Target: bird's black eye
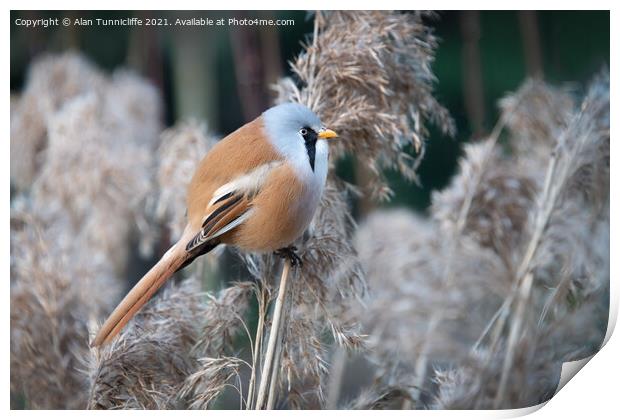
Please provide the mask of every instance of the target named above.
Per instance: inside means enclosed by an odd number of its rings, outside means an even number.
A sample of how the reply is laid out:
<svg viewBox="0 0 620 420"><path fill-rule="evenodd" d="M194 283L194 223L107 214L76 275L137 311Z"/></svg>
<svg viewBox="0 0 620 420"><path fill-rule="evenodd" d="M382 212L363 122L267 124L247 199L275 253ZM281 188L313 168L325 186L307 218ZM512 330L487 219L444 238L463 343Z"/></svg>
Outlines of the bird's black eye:
<svg viewBox="0 0 620 420"><path fill-rule="evenodd" d="M300 129L299 133L304 137L308 134L308 130L307 128L303 128L301 129Z"/></svg>

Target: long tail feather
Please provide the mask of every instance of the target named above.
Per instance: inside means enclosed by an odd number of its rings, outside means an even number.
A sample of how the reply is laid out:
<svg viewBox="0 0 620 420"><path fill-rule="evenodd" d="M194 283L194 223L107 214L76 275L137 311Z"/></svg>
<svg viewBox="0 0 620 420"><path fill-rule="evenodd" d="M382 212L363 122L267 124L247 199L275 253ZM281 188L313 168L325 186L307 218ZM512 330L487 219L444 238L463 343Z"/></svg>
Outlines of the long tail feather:
<svg viewBox="0 0 620 420"><path fill-rule="evenodd" d="M151 268L123 299L104 323L91 343L91 347L96 347L110 342L145 304L162 285L182 266L190 256L185 250L185 247L180 242L171 247L155 266Z"/></svg>

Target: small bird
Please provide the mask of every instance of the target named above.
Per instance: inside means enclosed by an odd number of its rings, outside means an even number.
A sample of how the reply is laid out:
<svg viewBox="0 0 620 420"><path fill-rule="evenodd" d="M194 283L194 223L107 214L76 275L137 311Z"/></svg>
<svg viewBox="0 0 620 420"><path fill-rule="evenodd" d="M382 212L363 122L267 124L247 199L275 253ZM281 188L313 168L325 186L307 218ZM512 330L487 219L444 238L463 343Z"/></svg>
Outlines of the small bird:
<svg viewBox="0 0 620 420"><path fill-rule="evenodd" d="M242 250L261 253L272 252L291 259L292 264L301 262L291 244L301 236L310 223L321 198L328 171L328 140L338 137L334 131L323 127L319 118L308 108L300 104L286 103L268 109L260 116L227 136L215 145L201 161L189 184L186 204L188 221L181 237L131 290L114 310L102 326L90 346L98 346L110 342L171 275L221 244L236 246Z"/></svg>

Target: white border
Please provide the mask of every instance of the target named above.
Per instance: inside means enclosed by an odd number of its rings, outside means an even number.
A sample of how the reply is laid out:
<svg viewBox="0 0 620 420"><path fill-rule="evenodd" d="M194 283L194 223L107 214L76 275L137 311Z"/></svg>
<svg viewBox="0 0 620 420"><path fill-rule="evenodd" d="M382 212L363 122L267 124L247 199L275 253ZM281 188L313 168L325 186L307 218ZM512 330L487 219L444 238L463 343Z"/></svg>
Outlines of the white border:
<svg viewBox="0 0 620 420"><path fill-rule="evenodd" d="M610 418L617 410L617 374L620 363L617 356L620 352L620 343L617 337L612 336L608 343L579 374L579 379L571 381L541 410L531 409L500 411L485 411L383 412L378 415L396 418L467 418L472 419L513 417L534 412L532 418L598 419ZM218 10L255 9L289 10L294 9L417 9L460 10L466 5L468 9L490 9L505 10L524 9L553 10L559 5L568 9L579 10L586 6L592 9L611 10L611 45L618 45L618 14L613 8L615 2L591 0L586 3L582 1L545 2L526 0L515 2L470 1L466 3L454 1L389 1L373 2L365 0L347 1L268 1L253 4L248 1L229 0L225 2L226 8ZM9 287L9 158L9 141L10 53L10 26L7 18L3 23L4 27L1 58L5 97L3 102L4 140L1 146L4 163L0 168L4 180L1 187L5 201L2 211L4 223L2 229L2 260L5 276L2 284L5 298L3 332L6 340L1 350L4 362L2 372L6 387L1 396L3 405L8 411L9 405ZM293 413L289 412L253 412L233 411L204 413L200 412L119 412L115 414L92 412L57 412L12 411L9 415L22 418L34 416L78 418L86 415L94 417L113 415L119 416L167 418L180 415L190 417L227 418L246 417L276 419ZM84 2L75 0L45 1L11 1L6 2L13 9L56 9L134 10L145 9L145 4L126 0L91 1L86 8ZM208 6L218 5L195 1L183 1L167 2L156 0L148 3L149 10L201 10ZM615 326L618 311L619 291L617 278L618 266L612 257L611 266L611 300L609 338ZM611 214L618 214L618 183L614 168L619 166L617 148L612 141L611 164ZM611 230L611 255L619 255L616 223L612 219ZM374 412L340 412L336 415L345 417L364 418L375 416ZM612 82L612 121L617 122L618 113L613 103L618 91L616 82ZM300 418L314 418L317 413L306 411L292 414ZM612 74L617 65L616 52L612 47L610 69Z"/></svg>

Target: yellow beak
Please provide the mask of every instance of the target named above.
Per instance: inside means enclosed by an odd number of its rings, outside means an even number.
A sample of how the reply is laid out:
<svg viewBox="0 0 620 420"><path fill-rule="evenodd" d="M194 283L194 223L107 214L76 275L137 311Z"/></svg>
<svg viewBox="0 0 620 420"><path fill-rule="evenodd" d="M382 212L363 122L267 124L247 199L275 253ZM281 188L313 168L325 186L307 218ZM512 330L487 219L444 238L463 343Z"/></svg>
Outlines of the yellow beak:
<svg viewBox="0 0 620 420"><path fill-rule="evenodd" d="M329 139L336 138L338 137L337 133L332 130L328 129L321 129L318 133L318 137L321 139Z"/></svg>

